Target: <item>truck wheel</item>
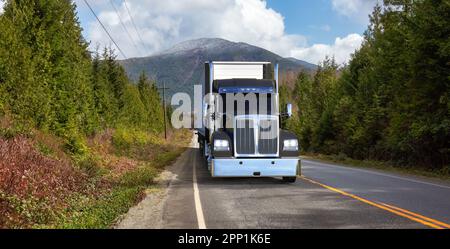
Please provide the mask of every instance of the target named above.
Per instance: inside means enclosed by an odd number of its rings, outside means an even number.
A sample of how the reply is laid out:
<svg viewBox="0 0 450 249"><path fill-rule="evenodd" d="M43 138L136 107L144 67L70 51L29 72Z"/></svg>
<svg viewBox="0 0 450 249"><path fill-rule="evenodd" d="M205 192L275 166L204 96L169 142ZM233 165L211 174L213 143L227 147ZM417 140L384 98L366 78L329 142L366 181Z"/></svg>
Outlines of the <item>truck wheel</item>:
<svg viewBox="0 0 450 249"><path fill-rule="evenodd" d="M297 179L297 177L283 177L283 181L286 183L295 183Z"/></svg>
<svg viewBox="0 0 450 249"><path fill-rule="evenodd" d="M203 159L207 158L205 156L205 145L206 147L205 141L201 141L200 144L200 154L202 158Z"/></svg>
<svg viewBox="0 0 450 249"><path fill-rule="evenodd" d="M203 157L205 160L209 157L206 155L205 156L205 151L208 145L206 141L203 141Z"/></svg>
<svg viewBox="0 0 450 249"><path fill-rule="evenodd" d="M199 149L201 157L204 158L205 156L205 145L204 141L199 141Z"/></svg>

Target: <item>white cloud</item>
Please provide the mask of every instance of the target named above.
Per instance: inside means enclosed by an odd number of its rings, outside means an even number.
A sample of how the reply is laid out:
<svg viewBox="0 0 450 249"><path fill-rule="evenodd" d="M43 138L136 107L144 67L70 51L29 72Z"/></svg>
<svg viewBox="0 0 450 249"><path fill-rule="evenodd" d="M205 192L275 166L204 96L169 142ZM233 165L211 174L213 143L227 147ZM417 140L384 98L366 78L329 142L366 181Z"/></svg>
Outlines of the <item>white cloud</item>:
<svg viewBox="0 0 450 249"><path fill-rule="evenodd" d="M284 56L294 56L300 59L316 63L320 60L318 56L334 52L339 61L346 61L352 51L348 52L356 44L347 45L337 44L342 43L340 38L334 45L314 45L309 48L306 37L296 34L287 34L285 30L284 17L279 13L268 7L266 1L258 0L170 0L130 0L126 1L143 40L144 44L139 43L139 38L133 27L132 22L123 1L113 1L116 5L117 9L138 48L133 45L123 28L114 10L108 0L91 1L99 17L109 29L111 34L128 57L143 56L156 53L169 48L175 44L190 39L216 37L238 42L244 42L264 48ZM110 44L111 42L108 37L97 22L93 21L88 25L86 33L93 46L97 44ZM80 6L78 11L87 11L82 0L74 0ZM350 36L342 39L344 43L354 36ZM329 30L329 27L323 26L324 31ZM336 50L339 48L345 48L345 50ZM143 45L147 51L143 51ZM326 47L325 52L321 49Z"/></svg>
<svg viewBox="0 0 450 249"><path fill-rule="evenodd" d="M0 0L0 13L1 15L4 11L4 10L3 7L4 9L4 4L6 4L2 1L4 0Z"/></svg>
<svg viewBox="0 0 450 249"><path fill-rule="evenodd" d="M372 11L378 0L331 0L332 2L333 9L340 14L349 18L355 19L356 21L361 22L368 23L368 17L372 12Z"/></svg>
<svg viewBox="0 0 450 249"><path fill-rule="evenodd" d="M307 58L308 61L314 63L318 63L323 60L326 56L330 57L334 56L337 63L341 64L347 62L351 54L361 47L364 38L358 34L351 34L346 37L342 38L338 37L333 45L320 44L316 44L310 47L297 49L293 50L291 56L298 58Z"/></svg>

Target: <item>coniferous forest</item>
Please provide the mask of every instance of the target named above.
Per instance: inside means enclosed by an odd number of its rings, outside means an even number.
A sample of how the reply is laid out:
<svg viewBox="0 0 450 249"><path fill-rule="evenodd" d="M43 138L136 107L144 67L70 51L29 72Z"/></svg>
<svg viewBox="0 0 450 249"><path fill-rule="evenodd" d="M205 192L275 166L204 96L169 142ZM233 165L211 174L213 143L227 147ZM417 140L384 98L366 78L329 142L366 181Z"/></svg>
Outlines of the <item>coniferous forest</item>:
<svg viewBox="0 0 450 249"><path fill-rule="evenodd" d="M116 59L116 52L108 47L90 51L88 43L83 37L74 2L70 0L7 0L0 18L0 228L56 227L61 228L107 228L122 214L142 198L144 190L152 184L154 177L184 151L185 142L190 140L190 134L182 131L170 131L170 141L165 141L162 133L164 126L162 101L155 82L143 72L137 82L132 82Z"/></svg>
<svg viewBox="0 0 450 249"><path fill-rule="evenodd" d="M28 121L37 128L53 132L59 136L70 138L82 135L89 135L109 127L128 127L157 132L162 130L161 100L155 84L143 75L137 84L129 80L123 68L117 62L113 49L106 48L102 51L92 53L88 51L88 43L84 40L72 1L7 1L4 13L0 19L0 86L0 106L2 111L7 111L17 119Z"/></svg>
<svg viewBox="0 0 450 249"><path fill-rule="evenodd" d="M304 151L318 153L339 155L356 159L389 161L399 165L420 166L428 169L449 171L450 149L450 7L449 1L433 0L419 1L407 0L397 1L385 0L383 6L377 6L370 18L370 25L365 33L365 39L361 49L354 54L350 62L346 66L337 65L332 58L326 59L314 74L300 73L295 81L292 92L284 90L284 95L294 101L299 109L297 117L289 121L289 127L298 134Z"/></svg>

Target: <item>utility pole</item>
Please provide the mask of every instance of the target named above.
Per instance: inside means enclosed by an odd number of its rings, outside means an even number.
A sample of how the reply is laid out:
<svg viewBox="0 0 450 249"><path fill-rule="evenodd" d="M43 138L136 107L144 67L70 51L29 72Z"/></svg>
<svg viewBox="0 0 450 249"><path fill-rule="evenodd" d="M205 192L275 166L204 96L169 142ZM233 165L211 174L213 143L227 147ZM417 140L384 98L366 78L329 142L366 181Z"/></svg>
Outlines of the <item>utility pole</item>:
<svg viewBox="0 0 450 249"><path fill-rule="evenodd" d="M166 100L166 90L168 90L171 88L166 88L166 84L167 83L163 82L163 86L162 88L158 88L158 90L163 90L163 105L164 121L165 138L165 140L167 140L167 117Z"/></svg>

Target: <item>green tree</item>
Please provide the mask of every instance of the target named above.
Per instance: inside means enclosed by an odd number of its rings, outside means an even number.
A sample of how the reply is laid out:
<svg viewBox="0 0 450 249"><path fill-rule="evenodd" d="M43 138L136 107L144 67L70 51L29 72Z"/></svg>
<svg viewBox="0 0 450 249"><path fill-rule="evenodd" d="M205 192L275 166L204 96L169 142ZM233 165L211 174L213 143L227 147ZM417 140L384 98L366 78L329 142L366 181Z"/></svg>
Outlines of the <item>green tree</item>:
<svg viewBox="0 0 450 249"><path fill-rule="evenodd" d="M421 164L438 170L449 163L450 127L449 89L450 81L450 27L449 23L450 3L442 0L386 0L383 5L376 6L372 15L362 48L354 54L348 66L339 70L330 60L326 60L319 68L311 82L305 75L299 75L294 92L299 106L298 124L294 127L299 135L304 148L325 153L344 153L358 159L371 159L395 161L401 164Z"/></svg>
<svg viewBox="0 0 450 249"><path fill-rule="evenodd" d="M122 101L123 105L120 111L119 118L119 126L122 127L133 128L143 130L147 129L148 123L148 116L145 107L140 98L139 89L138 91L137 87L131 84L128 84L125 89L122 96Z"/></svg>
<svg viewBox="0 0 450 249"><path fill-rule="evenodd" d="M97 50L93 57L92 66L92 83L93 87L95 108L97 112L100 122L103 128L114 127L116 123L116 116L118 113L118 102L113 91L112 84L110 84L108 75L108 71L106 63L100 55ZM109 54L105 52L104 54Z"/></svg>
<svg viewBox="0 0 450 249"><path fill-rule="evenodd" d="M6 95L4 103L17 119L25 119L29 118L35 121L37 125L42 127L47 126L50 114L50 102L51 96L46 86L49 80L46 74L50 68L44 63L40 64L43 60L41 55L34 55L36 48L32 47L39 45L35 43L29 44L31 40L39 40L31 33L36 31L34 19L34 4L30 2L29 4L17 3L14 1L8 1L5 5L5 11L0 20L0 24L2 32L0 32L0 86ZM41 54L49 51L42 49Z"/></svg>
<svg viewBox="0 0 450 249"><path fill-rule="evenodd" d="M141 73L138 83L138 87L140 95L141 100L145 107L147 113L147 117L146 121L148 125L148 129L154 132L161 132L163 128L163 115L162 110L161 99L157 88L155 83L150 81L144 72Z"/></svg>
<svg viewBox="0 0 450 249"><path fill-rule="evenodd" d="M92 95L92 87L90 83L90 56L87 50L87 45L81 34L81 28L75 13L75 7L72 1L44 0L25 1L21 0L11 0L6 2L5 11L1 19L5 32L2 32L2 77L4 82L3 86L8 94L8 105L14 115L26 119L32 119L37 127L54 130L58 134L75 133L79 131L89 133L96 129L96 120Z"/></svg>
<svg viewBox="0 0 450 249"><path fill-rule="evenodd" d="M124 95L127 90L127 85L129 84L129 80L123 67L119 65L116 59L116 55L114 50L110 48L110 49L105 48L103 56L103 61L104 59L106 73L108 82L111 89L117 102L117 106L119 110L122 109L125 104L123 100Z"/></svg>

